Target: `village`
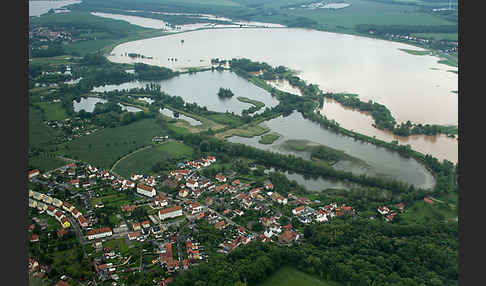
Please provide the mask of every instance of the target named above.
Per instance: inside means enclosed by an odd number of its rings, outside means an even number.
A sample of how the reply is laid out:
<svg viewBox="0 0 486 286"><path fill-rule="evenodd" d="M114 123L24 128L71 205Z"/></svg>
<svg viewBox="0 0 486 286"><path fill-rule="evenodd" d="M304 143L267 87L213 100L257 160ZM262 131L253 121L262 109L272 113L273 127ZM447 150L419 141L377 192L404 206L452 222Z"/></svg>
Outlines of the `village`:
<svg viewBox="0 0 486 286"><path fill-rule="evenodd" d="M262 185L241 182L236 172L230 171L216 174L213 179L204 177L200 171L216 162L216 157L208 156L202 159L178 163L178 168L169 172L167 176L150 176L142 174L132 174L128 179L82 162L73 162L57 169L41 174L38 169L29 171L30 183L37 186L37 191L29 190L29 208L36 210L30 232L48 216L58 222L57 229L59 237L69 232L74 232L80 244L88 247L87 256L92 258L94 271L98 281L116 281L124 286L122 276L127 273L158 267L164 278L159 281L154 281L154 285L168 285L173 273L186 270L192 265L207 261L208 256L203 246L206 242L196 240L198 227L203 223L211 225L225 237L219 242L217 252L228 254L240 246L254 240L285 245L299 244L303 238L303 226L313 223L331 223L336 216L355 216L357 212L352 206L331 202L323 203L290 193L285 197L279 194L270 180L265 180ZM404 204L393 206L381 206L376 210L387 221L392 221L399 211L403 211ZM30 269L38 275L45 275L47 268L38 266ZM39 235L31 234L30 243L38 243ZM156 189L173 190L164 193Z"/></svg>

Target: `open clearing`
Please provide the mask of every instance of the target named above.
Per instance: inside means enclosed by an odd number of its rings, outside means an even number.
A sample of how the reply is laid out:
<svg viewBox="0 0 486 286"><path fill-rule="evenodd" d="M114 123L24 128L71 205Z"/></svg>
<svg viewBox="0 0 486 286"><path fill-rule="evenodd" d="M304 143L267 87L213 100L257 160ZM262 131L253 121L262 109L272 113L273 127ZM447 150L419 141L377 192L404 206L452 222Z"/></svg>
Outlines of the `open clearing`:
<svg viewBox="0 0 486 286"><path fill-rule="evenodd" d="M282 267L273 274L262 283L258 284L258 286L293 286L297 285L314 286L336 286L341 285L336 282L329 282L320 280L316 278L298 270L294 268L288 267Z"/></svg>
<svg viewBox="0 0 486 286"><path fill-rule="evenodd" d="M122 176L129 177L131 173L136 173L138 174L151 172L152 166L158 162L165 161L169 159L180 159L181 161L185 159L190 159L193 151L191 147L181 143L170 141L148 148L129 156L118 163L114 170L114 171Z"/></svg>
<svg viewBox="0 0 486 286"><path fill-rule="evenodd" d="M125 155L145 146L152 144L152 138L155 136L162 136L167 135L167 132L161 125L157 124L155 119L143 119L124 126L112 128L106 128L96 133L84 136L63 145L62 151L70 158L86 161L98 167L109 169L117 160Z"/></svg>

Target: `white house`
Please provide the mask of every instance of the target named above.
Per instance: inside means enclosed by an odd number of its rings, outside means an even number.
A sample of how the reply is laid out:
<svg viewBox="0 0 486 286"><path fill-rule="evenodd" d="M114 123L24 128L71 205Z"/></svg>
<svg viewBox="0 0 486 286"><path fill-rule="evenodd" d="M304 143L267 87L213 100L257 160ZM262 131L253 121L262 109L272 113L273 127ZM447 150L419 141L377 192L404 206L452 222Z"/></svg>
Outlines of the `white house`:
<svg viewBox="0 0 486 286"><path fill-rule="evenodd" d="M161 207L167 206L168 204L168 202L165 196L159 193L155 198L155 205Z"/></svg>
<svg viewBox="0 0 486 286"><path fill-rule="evenodd" d="M150 197L154 197L156 194L156 189L150 186L146 186L142 184L138 184L137 187L137 193L139 193L146 196Z"/></svg>
<svg viewBox="0 0 486 286"><path fill-rule="evenodd" d="M378 208L378 212L383 215L387 214L388 212L389 214L389 209L385 206L381 207L383 206L379 206Z"/></svg>
<svg viewBox="0 0 486 286"><path fill-rule="evenodd" d="M295 215L297 215L303 212L305 208L305 206L300 206L292 210L292 213Z"/></svg>
<svg viewBox="0 0 486 286"><path fill-rule="evenodd" d="M29 171L28 176L29 180L30 179L34 177L39 175L40 173L38 169L34 169L34 170Z"/></svg>
<svg viewBox="0 0 486 286"><path fill-rule="evenodd" d="M60 200L56 198L53 198L52 205L56 206L57 207L61 207L63 204L64 203Z"/></svg>
<svg viewBox="0 0 486 286"><path fill-rule="evenodd" d="M37 201L29 198L29 207L33 208L37 207Z"/></svg>
<svg viewBox="0 0 486 286"><path fill-rule="evenodd" d="M189 180L186 181L186 185L187 187L193 189L191 190L195 190L198 186L198 182L194 180L189 179Z"/></svg>
<svg viewBox="0 0 486 286"><path fill-rule="evenodd" d="M172 218L177 217L182 215L182 207L180 206L173 206L175 207L166 208L159 211L159 218L160 220L164 220L168 218Z"/></svg>

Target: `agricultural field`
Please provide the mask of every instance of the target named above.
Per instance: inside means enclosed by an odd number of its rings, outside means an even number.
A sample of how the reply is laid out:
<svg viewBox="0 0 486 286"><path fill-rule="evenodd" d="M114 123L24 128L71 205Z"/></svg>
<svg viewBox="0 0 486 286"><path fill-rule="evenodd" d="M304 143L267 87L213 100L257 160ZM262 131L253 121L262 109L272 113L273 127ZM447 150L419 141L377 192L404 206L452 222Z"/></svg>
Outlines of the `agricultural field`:
<svg viewBox="0 0 486 286"><path fill-rule="evenodd" d="M457 41L458 39L458 33L415 33L411 35L418 37L429 38L437 40L450 40Z"/></svg>
<svg viewBox="0 0 486 286"><path fill-rule="evenodd" d="M298 270L294 268L288 267L282 267L273 274L263 282L258 284L257 286L292 286L296 285L317 286L338 286L342 284L335 282L331 282L320 280L316 278Z"/></svg>
<svg viewBox="0 0 486 286"><path fill-rule="evenodd" d="M125 158L118 163L114 169L114 171L122 176L129 177L131 173L135 173L139 174L152 172L152 167L159 162L166 162L170 159L184 161L191 158L193 152L192 148L181 143L169 141L169 142L162 143L133 154Z"/></svg>
<svg viewBox="0 0 486 286"><path fill-rule="evenodd" d="M42 103L38 103L38 105L44 112L45 120L53 121L54 120L63 120L67 118L68 118L68 116L63 108L61 103L57 102L58 103L44 102L40 102Z"/></svg>
<svg viewBox="0 0 486 286"><path fill-rule="evenodd" d="M68 143L63 144L60 149L68 157L85 161L102 168L110 168L119 159L125 155L145 146L152 144L152 138L156 136L163 136L167 135L167 131L153 119L143 119L136 122L123 126L112 128L107 128L93 134L87 135L74 140Z"/></svg>
<svg viewBox="0 0 486 286"><path fill-rule="evenodd" d="M29 144L36 147L43 147L51 142L53 138L57 136L58 132L54 129L44 124L44 115L41 110L37 109L38 108L29 107Z"/></svg>

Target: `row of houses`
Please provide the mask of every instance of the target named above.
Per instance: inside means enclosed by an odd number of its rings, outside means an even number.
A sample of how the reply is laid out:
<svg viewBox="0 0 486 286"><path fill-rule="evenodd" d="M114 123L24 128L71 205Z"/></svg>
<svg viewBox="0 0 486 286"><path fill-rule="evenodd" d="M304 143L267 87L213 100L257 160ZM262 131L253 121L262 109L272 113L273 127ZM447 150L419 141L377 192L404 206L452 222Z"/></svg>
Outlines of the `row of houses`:
<svg viewBox="0 0 486 286"><path fill-rule="evenodd" d="M46 211L48 215L54 216L58 210L54 207L60 208L65 211L70 213L78 222L82 228L88 227L88 223L86 219L80 211L73 205L68 202L64 202L58 199L35 191L29 190L29 207L36 207L40 211ZM61 217L56 217L63 227L66 228L70 226L70 224L67 218L61 221Z"/></svg>

